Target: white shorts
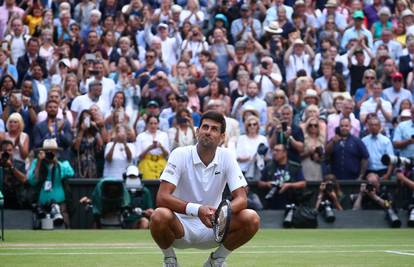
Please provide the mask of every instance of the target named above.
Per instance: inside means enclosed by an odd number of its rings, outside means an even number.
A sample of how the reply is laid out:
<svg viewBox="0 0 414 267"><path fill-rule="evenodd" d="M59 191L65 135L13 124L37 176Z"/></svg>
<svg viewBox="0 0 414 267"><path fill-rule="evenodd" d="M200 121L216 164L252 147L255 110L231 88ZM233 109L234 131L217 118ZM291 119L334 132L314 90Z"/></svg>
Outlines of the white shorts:
<svg viewBox="0 0 414 267"><path fill-rule="evenodd" d="M175 214L183 226L184 231L184 235L181 239L177 239L173 242L172 247L183 249L187 248L210 249L216 247L219 245L214 238L214 234L213 229L206 227L201 221L198 217L193 217L181 214L175 213Z"/></svg>

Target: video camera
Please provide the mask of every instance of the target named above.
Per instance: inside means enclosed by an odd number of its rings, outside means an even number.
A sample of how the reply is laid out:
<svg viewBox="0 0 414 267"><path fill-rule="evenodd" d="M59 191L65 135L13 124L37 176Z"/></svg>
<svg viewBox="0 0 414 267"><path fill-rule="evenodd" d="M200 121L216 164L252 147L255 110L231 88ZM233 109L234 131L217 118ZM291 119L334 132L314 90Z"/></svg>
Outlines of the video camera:
<svg viewBox="0 0 414 267"><path fill-rule="evenodd" d="M11 159L13 157L7 152L5 151L1 153L0 166L5 167L7 167L8 166L7 161Z"/></svg>
<svg viewBox="0 0 414 267"><path fill-rule="evenodd" d="M385 165L393 165L398 167L403 166L407 167L408 166L414 166L414 158L410 158L398 156L388 155L389 154L384 154L381 158L381 162Z"/></svg>
<svg viewBox="0 0 414 267"><path fill-rule="evenodd" d="M401 226L401 221L399 218L392 205L392 202L386 200L385 203L385 208L386 218L389 222L391 227L394 228L400 228Z"/></svg>

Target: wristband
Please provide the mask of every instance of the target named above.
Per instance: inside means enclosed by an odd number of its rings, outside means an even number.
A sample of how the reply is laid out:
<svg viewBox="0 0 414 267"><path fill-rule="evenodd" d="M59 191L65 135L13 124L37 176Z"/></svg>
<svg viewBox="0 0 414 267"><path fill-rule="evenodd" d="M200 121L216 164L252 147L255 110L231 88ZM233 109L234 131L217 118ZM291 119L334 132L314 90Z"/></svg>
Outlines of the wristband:
<svg viewBox="0 0 414 267"><path fill-rule="evenodd" d="M198 217L198 213L199 209L202 205L195 203L191 203L191 202L186 205L186 209L185 211L188 216Z"/></svg>

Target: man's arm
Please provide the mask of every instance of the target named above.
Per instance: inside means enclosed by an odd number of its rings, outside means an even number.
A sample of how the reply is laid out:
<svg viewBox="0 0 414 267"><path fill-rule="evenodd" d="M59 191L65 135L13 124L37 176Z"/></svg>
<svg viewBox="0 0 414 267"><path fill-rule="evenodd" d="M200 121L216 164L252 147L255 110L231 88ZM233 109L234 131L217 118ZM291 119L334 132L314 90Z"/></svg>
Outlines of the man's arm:
<svg viewBox="0 0 414 267"><path fill-rule="evenodd" d="M232 196L233 200L231 202L232 211L233 213L237 213L241 211L242 210L247 208L247 197L246 188L244 187L240 187L232 192Z"/></svg>
<svg viewBox="0 0 414 267"><path fill-rule="evenodd" d="M396 175L397 180L401 182L401 183L406 185L412 190L414 190L414 182L405 176L403 172L397 172Z"/></svg>

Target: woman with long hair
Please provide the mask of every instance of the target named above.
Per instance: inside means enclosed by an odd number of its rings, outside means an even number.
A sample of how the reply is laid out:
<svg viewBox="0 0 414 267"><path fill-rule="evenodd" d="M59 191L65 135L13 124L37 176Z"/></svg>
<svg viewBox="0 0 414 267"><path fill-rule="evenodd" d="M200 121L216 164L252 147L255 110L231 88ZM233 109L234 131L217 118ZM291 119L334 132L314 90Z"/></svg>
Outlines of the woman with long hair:
<svg viewBox="0 0 414 267"><path fill-rule="evenodd" d="M78 123L76 127L76 138L74 139L73 148L76 154L75 158L76 158L74 166L75 168L76 177L85 178L99 178L98 173L98 168L96 162L96 157L98 153L102 152L104 145L103 139L99 132L98 127L93 117L91 112L88 110L83 110L79 117Z"/></svg>
<svg viewBox="0 0 414 267"><path fill-rule="evenodd" d="M325 145L325 136L320 128L319 119L314 117L310 117L305 123L304 140L304 150L301 154L302 161L301 162L304 174L305 179L309 181L322 181L322 163L324 155Z"/></svg>
<svg viewBox="0 0 414 267"><path fill-rule="evenodd" d="M170 147L171 151L178 147L181 147L190 145L194 145L196 142L196 134L194 125L192 117L188 109L181 109L177 111L174 123L173 124L174 126L169 129L168 132Z"/></svg>
<svg viewBox="0 0 414 267"><path fill-rule="evenodd" d="M363 80L363 84L366 86L360 88L356 90L356 92L354 96L354 100L356 104L355 106L355 110L359 111L360 108L363 102L365 102L372 94L372 90L374 83L376 79L376 74L375 70L371 69L369 69L364 72Z"/></svg>
<svg viewBox="0 0 414 267"><path fill-rule="evenodd" d="M203 106L203 111L207 110L207 106L209 101L213 99L215 100L220 99L218 100L223 100L226 104L226 114L229 114L231 110L231 101L230 97L226 94L226 90L224 83L218 80L212 80L210 82L207 96L204 97Z"/></svg>
<svg viewBox="0 0 414 267"><path fill-rule="evenodd" d="M29 142L30 142L28 134L23 132L24 128L24 122L22 116L18 113L12 113L8 118L6 125L7 130L4 135L5 139L13 142L14 146L13 155L13 159L25 162L29 154Z"/></svg>
<svg viewBox="0 0 414 267"><path fill-rule="evenodd" d="M328 82L328 86L326 90L322 91L321 96L321 103L322 107L326 109L328 114L336 113L335 112L335 110L333 106L333 99L338 95L344 95L344 97L350 97L349 93L346 90L346 85L342 75L337 74L333 74L330 78Z"/></svg>
<svg viewBox="0 0 414 267"><path fill-rule="evenodd" d="M15 80L10 74L6 74L1 78L0 83L0 101L2 106L2 110L4 111L9 102L9 101L12 91L17 89L17 85Z"/></svg>

